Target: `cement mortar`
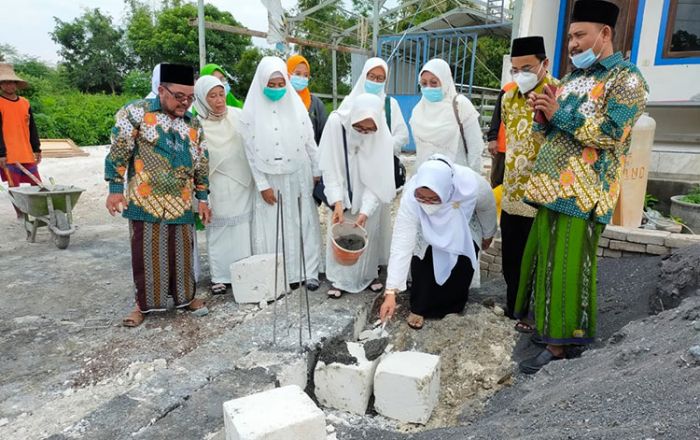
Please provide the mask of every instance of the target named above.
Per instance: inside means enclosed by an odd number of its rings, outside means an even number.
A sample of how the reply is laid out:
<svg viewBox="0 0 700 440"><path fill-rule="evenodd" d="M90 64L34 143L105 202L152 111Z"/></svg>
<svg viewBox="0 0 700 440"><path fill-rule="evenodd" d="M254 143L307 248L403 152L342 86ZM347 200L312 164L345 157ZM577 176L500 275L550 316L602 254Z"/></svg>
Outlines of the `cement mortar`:
<svg viewBox="0 0 700 440"><path fill-rule="evenodd" d="M363 345L365 356L367 360L372 361L380 357L384 352L389 343L389 338L385 337L384 338L372 339L364 342Z"/></svg>
<svg viewBox="0 0 700 440"><path fill-rule="evenodd" d="M327 365L334 363L339 363L345 365L357 365L358 361L356 357L353 356L349 353L347 345L345 341L338 338L334 338L324 343L320 353L318 361L324 362Z"/></svg>

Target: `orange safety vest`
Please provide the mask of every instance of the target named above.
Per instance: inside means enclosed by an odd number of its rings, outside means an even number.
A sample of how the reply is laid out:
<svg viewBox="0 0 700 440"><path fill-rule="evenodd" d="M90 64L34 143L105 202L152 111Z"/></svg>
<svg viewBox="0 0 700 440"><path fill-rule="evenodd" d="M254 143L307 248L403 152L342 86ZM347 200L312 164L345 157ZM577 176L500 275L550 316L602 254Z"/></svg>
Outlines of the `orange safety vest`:
<svg viewBox="0 0 700 440"><path fill-rule="evenodd" d="M0 96L0 114L2 118L2 133L6 148L6 155L7 163L34 163L34 156L30 142L29 123L29 113L30 105L27 99L21 97L16 101L12 101Z"/></svg>
<svg viewBox="0 0 700 440"><path fill-rule="evenodd" d="M506 153L506 136L505 125L501 121L498 133L497 142L497 151L501 153ZM516 87L518 85L514 82L510 82L503 87L503 91L506 92Z"/></svg>

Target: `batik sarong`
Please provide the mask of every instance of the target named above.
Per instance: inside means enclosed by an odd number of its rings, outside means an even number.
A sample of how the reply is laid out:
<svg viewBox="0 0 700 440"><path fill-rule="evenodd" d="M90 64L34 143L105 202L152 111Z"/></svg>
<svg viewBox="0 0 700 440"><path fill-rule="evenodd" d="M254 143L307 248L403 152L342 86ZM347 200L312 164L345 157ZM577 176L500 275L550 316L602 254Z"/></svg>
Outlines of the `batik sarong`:
<svg viewBox="0 0 700 440"><path fill-rule="evenodd" d="M195 297L195 280L193 270L193 246L194 226L189 224L167 224L136 221L130 221L132 264L133 277L136 291L136 302L143 313L166 310L168 298L170 295L176 308L187 307Z"/></svg>
<svg viewBox="0 0 700 440"><path fill-rule="evenodd" d="M553 345L588 344L595 340L597 307L596 302L597 256L596 252L599 238L604 228L604 224L571 216L541 207L538 211L527 241L522 261L520 282L515 307L515 318L523 318L527 313L529 304L534 315L537 331L545 342Z"/></svg>

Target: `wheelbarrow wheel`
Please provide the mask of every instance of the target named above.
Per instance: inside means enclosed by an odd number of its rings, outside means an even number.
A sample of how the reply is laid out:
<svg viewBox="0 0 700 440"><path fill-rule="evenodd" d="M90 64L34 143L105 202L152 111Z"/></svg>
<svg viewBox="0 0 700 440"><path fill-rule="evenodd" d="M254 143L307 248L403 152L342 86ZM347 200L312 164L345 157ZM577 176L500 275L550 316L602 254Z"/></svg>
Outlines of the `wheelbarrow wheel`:
<svg viewBox="0 0 700 440"><path fill-rule="evenodd" d="M67 216L64 212L58 210L55 211L56 225L57 229L62 230L66 230L70 229ZM70 240L70 235L60 235L53 233L53 237L55 245L59 249L65 249L69 246Z"/></svg>

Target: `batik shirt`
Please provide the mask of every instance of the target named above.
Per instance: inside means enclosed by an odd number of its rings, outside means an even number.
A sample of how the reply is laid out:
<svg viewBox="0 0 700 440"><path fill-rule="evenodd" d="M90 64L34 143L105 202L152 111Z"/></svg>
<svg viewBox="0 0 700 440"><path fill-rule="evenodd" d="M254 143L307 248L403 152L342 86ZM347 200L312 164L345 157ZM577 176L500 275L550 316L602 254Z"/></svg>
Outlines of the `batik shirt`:
<svg viewBox="0 0 700 440"><path fill-rule="evenodd" d="M629 150L631 129L645 109L648 92L648 86L637 67L623 59L619 52L585 69L576 69L563 79L557 93L559 108L547 124L533 124L533 134L544 134L546 138L537 157L531 178L526 187L525 196L526 201L575 217L593 220L605 224L609 223L620 192L620 179L625 157Z"/></svg>
<svg viewBox="0 0 700 440"><path fill-rule="evenodd" d="M526 186L528 182L543 140L541 136L532 136L532 128L534 112L527 103L527 97L521 93L517 86L507 91L502 98L501 118L506 130L506 156L503 188L502 209L509 214L527 217L535 217L536 209L523 202ZM534 93L542 93L546 84L557 84L557 81L548 73L533 90Z"/></svg>
<svg viewBox="0 0 700 440"><path fill-rule="evenodd" d="M126 194L128 205L122 216L128 219L155 223L178 224L194 224L192 204L193 193L197 199L206 201L208 192L208 156L202 129L198 121L188 113L183 117L172 118L161 110L159 98L136 101L123 107L116 115L116 124L112 130L110 151L105 160L105 178L109 183L110 194L124 194L125 177L128 182Z"/></svg>

